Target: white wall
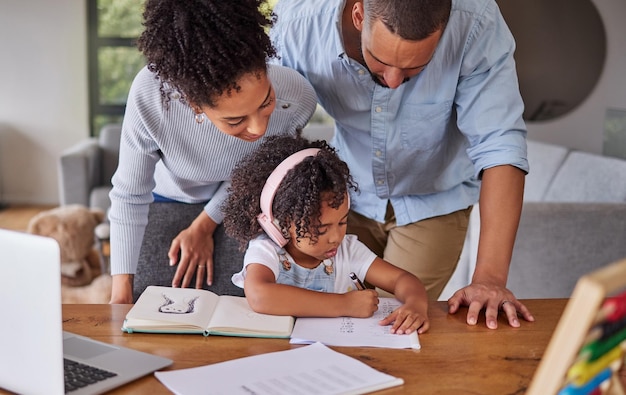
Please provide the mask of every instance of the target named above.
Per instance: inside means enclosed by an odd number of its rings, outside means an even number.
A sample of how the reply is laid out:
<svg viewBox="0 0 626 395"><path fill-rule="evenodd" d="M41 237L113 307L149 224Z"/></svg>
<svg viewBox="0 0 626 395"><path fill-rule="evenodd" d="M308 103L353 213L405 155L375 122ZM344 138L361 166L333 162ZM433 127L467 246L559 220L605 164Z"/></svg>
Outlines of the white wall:
<svg viewBox="0 0 626 395"><path fill-rule="evenodd" d="M11 203L58 204L57 159L63 149L88 136L88 115L86 5L85 0L0 0L0 71L2 91L0 95L0 201Z"/></svg>
<svg viewBox="0 0 626 395"><path fill-rule="evenodd" d="M3 88L0 97L0 201L14 203L58 204L57 160L62 150L88 136L88 111L86 5L84 0L0 0L0 74ZM606 23L608 46L606 65L597 87L589 98L573 112L554 121L528 124L529 138L556 143L591 152L601 152L604 114L606 107L626 108L626 4L625 0L593 0Z"/></svg>
<svg viewBox="0 0 626 395"><path fill-rule="evenodd" d="M626 0L593 0L594 4L597 8L604 22L607 40L607 56L603 72L594 90L588 98L572 112L554 120L548 121L527 123L529 138L550 143L560 144L575 149L602 154L605 110L609 108L626 109Z"/></svg>

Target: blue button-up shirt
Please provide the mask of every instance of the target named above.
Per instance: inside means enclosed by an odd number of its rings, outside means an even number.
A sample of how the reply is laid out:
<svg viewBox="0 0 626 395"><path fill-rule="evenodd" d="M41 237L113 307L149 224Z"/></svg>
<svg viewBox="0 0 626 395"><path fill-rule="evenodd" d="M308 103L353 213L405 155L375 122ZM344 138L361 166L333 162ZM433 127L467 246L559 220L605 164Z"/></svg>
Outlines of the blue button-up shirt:
<svg viewBox="0 0 626 395"><path fill-rule="evenodd" d="M341 16L346 0L311 1L307 0L291 0L278 3L275 10L279 20L270 33L284 65L294 68L304 75L314 86L319 102L335 120L335 134L332 141L342 159L347 162L361 192L352 197L352 208L364 216L383 222L388 201L392 203L398 226L467 208L478 201L481 170L500 165L513 165L527 172L526 131L522 118L523 104L519 91L513 55L516 44L494 0L454 0L449 21L431 61L422 72L396 89L385 88L374 83L366 68L346 55L341 36Z"/></svg>

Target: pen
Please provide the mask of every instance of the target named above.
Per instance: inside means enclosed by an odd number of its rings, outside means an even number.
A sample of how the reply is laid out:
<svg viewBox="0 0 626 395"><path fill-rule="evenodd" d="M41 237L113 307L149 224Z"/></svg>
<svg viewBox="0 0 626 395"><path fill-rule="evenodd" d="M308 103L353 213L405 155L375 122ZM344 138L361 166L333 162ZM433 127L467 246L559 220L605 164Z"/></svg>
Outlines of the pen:
<svg viewBox="0 0 626 395"><path fill-rule="evenodd" d="M364 284L361 281L354 272L350 272L349 276L355 285L358 291L359 290L364 290L365 288Z"/></svg>

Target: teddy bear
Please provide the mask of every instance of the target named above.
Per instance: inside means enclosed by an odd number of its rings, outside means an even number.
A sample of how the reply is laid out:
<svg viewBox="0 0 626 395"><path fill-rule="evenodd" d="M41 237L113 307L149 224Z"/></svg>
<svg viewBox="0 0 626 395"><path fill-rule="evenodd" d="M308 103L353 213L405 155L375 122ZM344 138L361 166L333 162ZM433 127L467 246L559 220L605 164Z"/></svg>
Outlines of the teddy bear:
<svg viewBox="0 0 626 395"><path fill-rule="evenodd" d="M104 219L105 215L102 210L88 208L81 205L65 205L37 213L29 222L26 232L38 235L50 237L56 240L60 246L62 298L62 303L109 303L111 291L111 276L107 273L103 273L100 254L96 248L94 230Z"/></svg>

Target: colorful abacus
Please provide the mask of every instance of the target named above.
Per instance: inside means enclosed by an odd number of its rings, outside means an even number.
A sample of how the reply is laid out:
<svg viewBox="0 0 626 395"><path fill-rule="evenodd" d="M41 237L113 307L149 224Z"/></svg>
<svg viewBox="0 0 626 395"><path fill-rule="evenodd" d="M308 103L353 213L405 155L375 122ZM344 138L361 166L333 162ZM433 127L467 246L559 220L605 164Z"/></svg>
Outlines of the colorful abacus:
<svg viewBox="0 0 626 395"><path fill-rule="evenodd" d="M580 278L558 324L530 385L526 395L625 395L624 390L617 375L623 365L626 347L626 259L590 273Z"/></svg>

